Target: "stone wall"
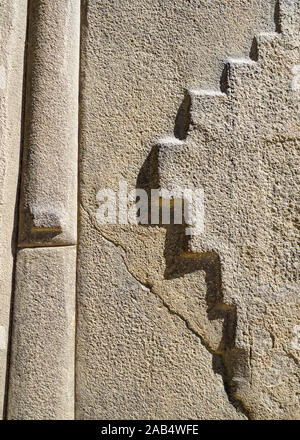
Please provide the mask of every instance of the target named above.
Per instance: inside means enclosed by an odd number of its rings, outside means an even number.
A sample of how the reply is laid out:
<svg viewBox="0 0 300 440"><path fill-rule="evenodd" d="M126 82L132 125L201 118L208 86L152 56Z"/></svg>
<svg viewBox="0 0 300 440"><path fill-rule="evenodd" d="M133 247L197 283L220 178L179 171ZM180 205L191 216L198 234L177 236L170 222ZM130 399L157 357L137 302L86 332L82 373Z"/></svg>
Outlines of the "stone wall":
<svg viewBox="0 0 300 440"><path fill-rule="evenodd" d="M16 233L17 211L17 193L22 133L22 103L25 47L27 12L27 0L9 0L0 3L0 134L1 138L0 149L0 413L1 417L4 410L4 396L6 392L7 353L10 328L10 318L12 298L14 264Z"/></svg>
<svg viewBox="0 0 300 440"><path fill-rule="evenodd" d="M29 5L4 1L7 18L1 25L1 32L8 28L18 49L5 48L9 68L0 70L0 85L10 84L2 79L11 77L11 90L1 86L4 97L0 123L7 132L3 156L9 165L0 189L6 196L1 213L6 229L2 239L0 310L0 384L5 418L16 419L299 419L299 276L296 251L299 238L297 199L299 144L300 1L296 0L208 0L106 0L29 0ZM118 224L99 224L100 191L106 188L120 197L125 185L130 192L142 188L148 196L155 189L159 197L158 213L166 204L164 189L174 193L179 188L200 188L204 197L204 223L201 233L186 235L191 224L168 224L164 221L129 222L118 210ZM12 231L18 219L18 237ZM22 143L22 164L18 168ZM11 102L17 107L10 115ZM173 208L182 200L174 198Z"/></svg>

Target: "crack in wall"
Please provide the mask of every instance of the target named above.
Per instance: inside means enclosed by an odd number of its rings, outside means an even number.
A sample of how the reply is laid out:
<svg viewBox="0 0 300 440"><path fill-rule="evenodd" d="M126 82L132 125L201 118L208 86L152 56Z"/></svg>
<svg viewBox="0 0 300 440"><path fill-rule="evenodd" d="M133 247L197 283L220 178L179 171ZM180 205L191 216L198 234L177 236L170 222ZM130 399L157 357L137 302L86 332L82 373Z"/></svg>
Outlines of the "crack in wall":
<svg viewBox="0 0 300 440"><path fill-rule="evenodd" d="M175 316L183 322L186 327L200 342L203 347L212 355L214 359L217 359L222 367L222 372L220 373L222 377L224 389L229 401L237 411L243 413L249 421L251 418L250 410L246 407L245 403L241 399L234 395L232 384L232 376L230 371L231 367L229 362L226 358L226 350L220 351L214 350L201 334L194 327L184 315L173 308L154 287L151 283L143 283L130 269L126 260L127 250L123 246L107 236L98 224L92 212L80 202L80 205L82 209L88 217L93 226L100 234L103 240L111 244L116 248L121 250L120 255L124 263L126 270L131 277L140 285L143 290L146 290L160 300L165 309L172 315ZM229 307L231 312L236 313L233 307Z"/></svg>

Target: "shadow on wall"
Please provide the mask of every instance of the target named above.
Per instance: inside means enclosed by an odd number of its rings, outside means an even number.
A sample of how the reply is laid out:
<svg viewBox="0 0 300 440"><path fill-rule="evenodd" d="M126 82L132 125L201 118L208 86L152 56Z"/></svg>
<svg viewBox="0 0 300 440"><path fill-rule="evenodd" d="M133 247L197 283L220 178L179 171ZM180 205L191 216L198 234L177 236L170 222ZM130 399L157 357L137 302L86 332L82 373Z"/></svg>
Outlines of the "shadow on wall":
<svg viewBox="0 0 300 440"><path fill-rule="evenodd" d="M213 350L203 339L199 334L197 334L203 344L213 357L212 369L215 373L221 375L225 390L231 403L239 410L249 417L248 411L243 406L236 396L236 388L232 381L234 374L243 370L243 377L248 377L248 353L235 347L237 320L237 308L233 305L225 304L222 291L221 265L219 255L213 251L201 254L186 253L187 237L185 233L185 224L170 224L166 225L161 222L162 214L160 207L160 222L159 226L166 229L166 236L164 250L164 256L166 264L164 275L165 281L183 277L188 274L200 271L205 272L207 314L209 321L218 320L223 321L222 336L217 350ZM158 146L153 144L148 155L139 172L136 183L136 188L145 190L148 196L148 216L149 224L140 226L147 227L154 227L150 224L151 200L151 189L159 189L158 162ZM174 129L174 136L181 140L186 139L190 125L190 96L186 93L177 113ZM171 222L174 217L171 206Z"/></svg>

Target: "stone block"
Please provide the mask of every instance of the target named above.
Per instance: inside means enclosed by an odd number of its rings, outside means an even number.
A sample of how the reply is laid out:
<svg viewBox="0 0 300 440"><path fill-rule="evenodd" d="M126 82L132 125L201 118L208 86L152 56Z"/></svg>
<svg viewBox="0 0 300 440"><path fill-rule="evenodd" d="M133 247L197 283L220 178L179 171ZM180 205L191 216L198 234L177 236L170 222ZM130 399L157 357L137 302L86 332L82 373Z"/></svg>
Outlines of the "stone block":
<svg viewBox="0 0 300 440"><path fill-rule="evenodd" d="M63 247L24 249L19 250L17 258L15 297L14 301L12 343L8 397L8 419L74 419L74 379L75 373L74 366L75 344L75 308L76 246Z"/></svg>

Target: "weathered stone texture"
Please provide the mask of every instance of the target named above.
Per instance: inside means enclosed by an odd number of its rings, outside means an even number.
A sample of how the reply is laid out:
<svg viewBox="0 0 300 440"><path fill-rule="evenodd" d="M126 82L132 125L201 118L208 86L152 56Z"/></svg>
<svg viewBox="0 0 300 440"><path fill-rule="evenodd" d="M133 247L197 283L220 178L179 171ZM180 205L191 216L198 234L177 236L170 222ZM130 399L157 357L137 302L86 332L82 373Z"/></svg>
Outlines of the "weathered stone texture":
<svg viewBox="0 0 300 440"><path fill-rule="evenodd" d="M300 347L299 284L299 214L297 193L300 132L300 0L31 0L28 16L27 74L24 101L24 146L21 177L19 235L12 319L12 332L6 415L10 419L73 419L123 419L299 419L299 359ZM0 131L2 138L0 164L0 412L3 406L13 263L13 231L20 148L22 87L27 1L1 1L0 94ZM118 192L120 181L126 181L128 188L156 189L203 188L205 207L204 232L186 237L187 225L137 224L100 225L97 220L98 190L106 188ZM79 245L77 250L77 173L79 164L80 212ZM80 21L81 25L81 56L79 73Z"/></svg>
<svg viewBox="0 0 300 440"><path fill-rule="evenodd" d="M282 54L269 64L263 54L267 44L271 44L271 59L274 44L257 40L258 53L263 61L256 63L257 54L255 37L261 30L278 39L291 16L281 9L280 22L275 1L213 1L203 2L117 1L100 3L90 0L83 3L81 62L80 163L80 188L81 216L78 273L77 374L77 418L187 417L186 409L172 406L172 402L186 397L181 391L182 376L177 374L177 362L184 354L172 350L171 335L166 334L166 344L170 343L170 355L164 354L155 337L149 339L147 356L142 342L148 333L145 328L140 338L135 334L144 327L138 323L149 299L147 311L162 333L165 323L172 319L178 345L183 343L181 327L184 323L190 338L198 337L198 343L184 368L189 379L189 395L198 396L196 406L190 407L189 418L298 418L300 405L297 399L298 352L291 344L294 329L299 321L294 261L296 231L293 225L294 218L295 159L298 145L297 97L292 89L293 74L286 73L296 62L298 49L292 49L287 58ZM153 150L157 152L156 140L162 133L177 139L169 144L170 155L177 156L174 163L161 155L159 164L165 167L165 181L161 170L161 184L182 183L202 186L205 179L209 205L207 213L211 240L220 245L219 249L208 244L205 249L194 240L194 259L182 254L184 228L172 226L100 226L95 218L97 190L108 187L117 191L120 179L126 181L130 189L135 187L149 190L152 185ZM224 388L213 391L217 407L210 413L210 399L205 393L220 378ZM162 385L164 398L156 382L162 380L167 369L170 380ZM156 411L155 402L169 402L160 413ZM198 359L203 372L188 369ZM222 75L224 62L229 56L227 74ZM103 248L101 236L112 243ZM191 96L184 96L186 88L192 88ZM189 144L184 140L192 126ZM160 303L163 311L161 316L156 308ZM144 390L144 398L139 397L139 388ZM287 125L287 133L282 135L283 126ZM281 135L273 135L279 126ZM212 359L219 360L217 370ZM231 247L231 237L238 237ZM230 132L225 127L235 124ZM276 218L271 216L276 206ZM168 355L167 368L163 362Z"/></svg>
<svg viewBox="0 0 300 440"><path fill-rule="evenodd" d="M75 282L76 246L67 247L24 249L18 251L16 277L17 281L15 292L11 359L11 372L9 380L8 413L8 419L74 419L74 387L75 315Z"/></svg>
<svg viewBox="0 0 300 440"><path fill-rule="evenodd" d="M0 140L0 263L0 418L2 418L5 383L10 311L12 285L13 257L15 242L14 232L17 188L20 156L21 136L21 125L24 55L26 28L27 0L5 0L0 2Z"/></svg>
<svg viewBox="0 0 300 440"><path fill-rule="evenodd" d="M12 324L13 328L8 397L8 419L74 419L74 391L75 309L76 247L77 237L77 179L78 157L78 100L80 0L37 0L30 2L29 15L25 109L24 143L19 220L19 247L34 247L19 250L16 265L14 306Z"/></svg>
<svg viewBox="0 0 300 440"><path fill-rule="evenodd" d="M80 248L79 259L82 263L79 285L79 334L77 350L76 387L77 404L77 419L205 419L244 419L229 402L224 388L222 363L220 357L209 352L196 332L191 331L187 322L166 306L163 299L141 284L127 269L125 252L93 230L87 214L83 213L81 236L86 245ZM87 281L89 286L88 296L84 292Z"/></svg>
<svg viewBox="0 0 300 440"><path fill-rule="evenodd" d="M205 196L205 229L203 233L192 237L184 250L186 257L203 258L208 254L216 256L222 281L217 287L224 303L236 310L235 334L230 346L221 347L231 378L233 394L245 404L253 418L298 418L300 409L297 396L299 392L299 350L292 345L292 333L299 321L299 270L297 259L299 240L299 210L298 201L299 173L298 166L300 134L299 106L300 102L298 68L300 60L300 2L281 2L278 17L279 32L262 33L255 37L253 59L239 58L226 60L223 73L224 89L223 97L218 91L191 90L190 126L185 140L161 141L158 147L158 173L161 187L170 190L192 184L197 188L203 188ZM254 335L263 333L273 341L261 358L253 352ZM273 377L276 369L281 381Z"/></svg>
<svg viewBox="0 0 300 440"><path fill-rule="evenodd" d="M29 40L28 44L25 131L19 230L19 245L24 247L54 245L75 244L77 231L77 209L78 99L79 51L80 0L31 1L29 15Z"/></svg>

